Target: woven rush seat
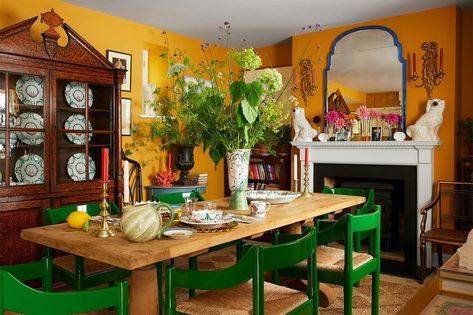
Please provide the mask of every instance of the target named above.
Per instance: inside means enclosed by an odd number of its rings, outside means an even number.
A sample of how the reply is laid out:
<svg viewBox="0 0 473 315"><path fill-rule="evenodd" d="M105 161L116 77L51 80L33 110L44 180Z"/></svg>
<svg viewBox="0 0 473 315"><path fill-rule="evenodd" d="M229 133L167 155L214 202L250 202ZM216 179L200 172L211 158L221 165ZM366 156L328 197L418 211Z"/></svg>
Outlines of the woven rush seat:
<svg viewBox="0 0 473 315"><path fill-rule="evenodd" d="M336 248L322 245L318 246L316 251L317 255L317 270L324 270L337 271L341 272L344 271L344 257L345 253L343 248ZM365 253L353 252L353 270L361 266L372 259L374 258L370 255ZM304 261L296 265L298 266L306 268L308 262Z"/></svg>
<svg viewBox="0 0 473 315"><path fill-rule="evenodd" d="M253 294L251 281L229 289L207 291L191 299L189 299L177 305L177 311L192 315L203 314L201 315L216 314L229 314L233 315L248 314L253 314ZM295 290L265 282L264 285L264 308L265 314L286 314L309 299L306 294Z"/></svg>
<svg viewBox="0 0 473 315"><path fill-rule="evenodd" d="M84 261L84 266L85 276L106 271L114 269L115 267L111 265L94 260L85 258ZM75 256L71 255L67 255L54 258L53 261L54 264L71 273L75 273Z"/></svg>

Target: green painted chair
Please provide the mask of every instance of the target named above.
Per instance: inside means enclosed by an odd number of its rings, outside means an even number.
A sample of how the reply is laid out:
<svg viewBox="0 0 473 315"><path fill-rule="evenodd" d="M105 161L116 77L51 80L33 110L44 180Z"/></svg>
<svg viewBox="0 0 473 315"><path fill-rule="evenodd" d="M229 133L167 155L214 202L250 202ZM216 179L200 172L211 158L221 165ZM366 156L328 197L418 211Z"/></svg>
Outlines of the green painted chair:
<svg viewBox="0 0 473 315"><path fill-rule="evenodd" d="M184 204L184 193L179 192L177 193L171 193L167 194L153 195L153 200L160 202L164 202L173 205ZM208 252L219 250L231 246L236 245L237 249L237 260L241 256L242 244L240 240L235 241L219 245L209 248ZM198 270L198 265L197 256L189 257L188 261L189 269L194 270ZM190 192L189 197L197 197L197 201L206 201L203 197L196 189ZM195 290L189 289L189 297L195 296ZM162 279L159 279L160 274L158 269L158 283L162 283ZM171 260L171 264L173 264L173 260ZM161 297L161 294L158 295Z"/></svg>
<svg viewBox="0 0 473 315"><path fill-rule="evenodd" d="M315 269L316 261L315 249L316 239L315 228L308 228L296 240L280 245L264 247L260 245L250 246L241 259L234 265L226 269L209 271L180 270L171 265L166 268L166 314L220 314L224 313L273 314L317 314L318 310L318 289ZM308 260L308 291L305 293L270 283L264 281L264 273L293 265ZM209 290L176 305L176 288L188 288L196 290Z"/></svg>
<svg viewBox="0 0 473 315"><path fill-rule="evenodd" d="M327 283L343 285L344 289L344 314L352 314L352 296L354 283L359 282L363 277L372 274L372 314L378 314L379 308L379 298L380 254L380 241L381 209L380 205L374 205L371 213L359 215L345 214L335 223L324 230L318 230L317 237L317 281ZM301 279L307 279L308 275L307 267L303 263L298 265L283 269L273 272L273 281L278 284L280 276L284 276ZM360 253L353 250L354 236L358 232L369 233L369 249L368 254L364 253ZM274 239L274 244L279 244L291 241L298 237L297 235L283 234L276 232ZM344 245L343 249L326 246L328 243L342 241ZM317 229L319 229L318 221L316 221Z"/></svg>
<svg viewBox="0 0 473 315"><path fill-rule="evenodd" d="M130 271L122 269L90 259L84 259L83 257L71 255L67 255L57 257L53 259L53 268L54 276L58 278L77 290L84 290L88 288L122 279L130 275ZM93 203L79 206L75 205L66 206L59 208L48 208L44 210L44 224L47 225L65 222L68 216L71 212L76 211L81 207L91 216L99 215L100 211L99 203ZM109 201L110 208L109 209L110 214L119 214L121 212L114 202ZM49 258L53 256L53 250L46 247L46 254Z"/></svg>
<svg viewBox="0 0 473 315"><path fill-rule="evenodd" d="M356 206L355 207L354 215L358 215L370 213L373 209L375 192L374 189L343 188L333 188L326 186L322 189L322 193L329 194L347 195L360 196L365 196L366 200L362 207ZM361 242L369 236L369 232L354 233L354 241L355 251L360 252L361 250ZM332 220L319 220L319 226L322 230L328 227L336 221ZM314 222L318 220L315 218Z"/></svg>
<svg viewBox="0 0 473 315"><path fill-rule="evenodd" d="M3 314L5 310L32 315L56 315L80 313L110 308L114 307L118 315L126 315L128 312L128 286L126 281L121 282L114 286L102 289L76 292L46 292L37 290L24 284L23 281L33 280L43 278L43 287L47 287L51 285L52 278L51 267L52 262L50 257L44 257L42 262L37 262L19 265L0 267L0 313Z"/></svg>

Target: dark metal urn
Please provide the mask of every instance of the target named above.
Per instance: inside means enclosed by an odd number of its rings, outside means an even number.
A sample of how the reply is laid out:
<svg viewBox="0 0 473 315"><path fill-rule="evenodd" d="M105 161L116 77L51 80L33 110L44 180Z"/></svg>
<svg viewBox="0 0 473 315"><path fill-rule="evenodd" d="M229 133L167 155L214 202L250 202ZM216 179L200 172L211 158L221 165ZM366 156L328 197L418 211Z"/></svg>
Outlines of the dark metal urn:
<svg viewBox="0 0 473 315"><path fill-rule="evenodd" d="M194 164L194 151L195 145L189 144L180 144L176 146L176 154L175 165L178 170L180 170L180 175L179 180L175 182L175 184L182 185L192 185L193 183L188 177L189 171L193 168Z"/></svg>

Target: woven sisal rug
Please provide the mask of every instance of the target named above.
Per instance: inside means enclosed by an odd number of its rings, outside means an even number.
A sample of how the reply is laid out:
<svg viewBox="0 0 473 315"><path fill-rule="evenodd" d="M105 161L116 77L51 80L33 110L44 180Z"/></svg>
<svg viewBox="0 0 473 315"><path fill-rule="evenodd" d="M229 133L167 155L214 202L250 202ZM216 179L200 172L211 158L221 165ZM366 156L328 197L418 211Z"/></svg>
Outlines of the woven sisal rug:
<svg viewBox="0 0 473 315"><path fill-rule="evenodd" d="M415 280L386 275L382 274L380 284L380 314L396 314L402 307L421 287ZM199 270L209 270L227 268L236 262L234 247L206 254L198 257L198 266ZM354 288L353 297L353 314L358 315L371 314L371 277L367 277L362 280L359 288ZM336 301L327 308L320 308L319 313L323 315L339 314L343 314L343 286L331 285L337 295ZM179 268L187 268L187 260L181 259L175 259L175 265ZM187 298L187 291L183 290L179 290L177 296L178 302Z"/></svg>

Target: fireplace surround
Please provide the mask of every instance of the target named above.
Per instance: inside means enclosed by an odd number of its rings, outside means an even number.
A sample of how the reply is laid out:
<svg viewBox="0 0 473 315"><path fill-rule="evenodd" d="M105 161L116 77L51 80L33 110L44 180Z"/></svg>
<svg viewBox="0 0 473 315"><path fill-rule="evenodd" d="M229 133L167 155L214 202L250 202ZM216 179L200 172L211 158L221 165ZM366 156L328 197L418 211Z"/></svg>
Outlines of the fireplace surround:
<svg viewBox="0 0 473 315"><path fill-rule="evenodd" d="M350 142L293 142L292 144L300 150L300 166L303 167L306 158L303 153L305 148L309 148L309 191L320 192L324 183L324 178L365 179L369 169L371 174L368 179L382 182L391 180L404 182L403 197L408 199L403 201L406 213L411 214L404 217L406 221L404 222L406 237L410 242L405 244L405 267L415 270L420 263L419 256L420 209L431 200L433 185L433 167L434 163L433 150L440 145L441 141L354 141ZM431 249L428 247L427 266L431 267Z"/></svg>

